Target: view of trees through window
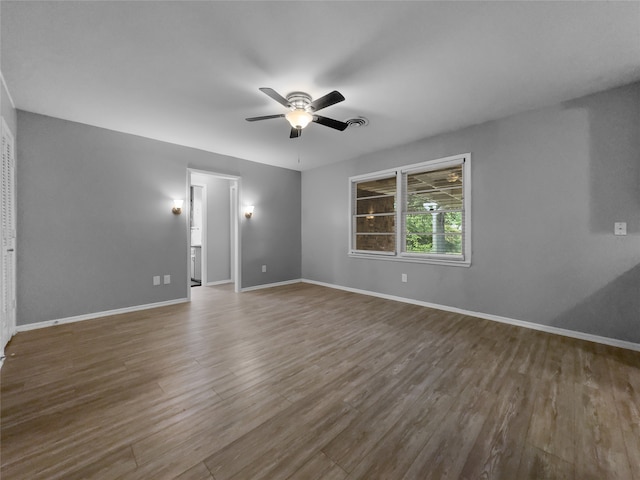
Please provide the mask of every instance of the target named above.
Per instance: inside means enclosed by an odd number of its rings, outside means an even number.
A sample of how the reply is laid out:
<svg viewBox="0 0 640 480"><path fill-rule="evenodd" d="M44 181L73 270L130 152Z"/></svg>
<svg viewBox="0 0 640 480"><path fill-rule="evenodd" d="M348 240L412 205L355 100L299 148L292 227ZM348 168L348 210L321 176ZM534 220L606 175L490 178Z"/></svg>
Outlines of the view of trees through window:
<svg viewBox="0 0 640 480"><path fill-rule="evenodd" d="M405 175L406 202L404 212L405 240L405 251L409 253L426 253L462 255L463 192L462 185L462 164L458 166L425 172L411 173Z"/></svg>

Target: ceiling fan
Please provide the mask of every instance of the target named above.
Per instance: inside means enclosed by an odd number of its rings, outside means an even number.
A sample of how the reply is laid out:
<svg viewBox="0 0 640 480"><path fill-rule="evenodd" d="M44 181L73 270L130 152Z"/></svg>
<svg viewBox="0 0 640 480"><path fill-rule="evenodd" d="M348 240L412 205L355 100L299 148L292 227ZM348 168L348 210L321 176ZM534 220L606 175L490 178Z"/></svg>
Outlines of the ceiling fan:
<svg viewBox="0 0 640 480"><path fill-rule="evenodd" d="M348 127L348 123L314 114L315 112L345 100L344 96L335 90L320 98L315 100L309 95L303 92L291 92L286 98L282 96L274 90L270 88L263 87L258 89L282 105L291 110L285 114L263 116L246 118L248 122L284 117L291 124L291 129L290 138L300 138L302 129L312 122L317 123L340 131L344 131Z"/></svg>

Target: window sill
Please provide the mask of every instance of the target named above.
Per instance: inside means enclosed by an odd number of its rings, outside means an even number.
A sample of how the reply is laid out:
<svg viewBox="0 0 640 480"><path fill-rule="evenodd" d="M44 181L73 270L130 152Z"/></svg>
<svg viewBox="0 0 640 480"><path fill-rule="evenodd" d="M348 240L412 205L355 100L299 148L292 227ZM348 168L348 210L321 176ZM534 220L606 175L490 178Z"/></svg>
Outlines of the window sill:
<svg viewBox="0 0 640 480"><path fill-rule="evenodd" d="M402 262L439 265L461 267L471 267L471 260L463 260L443 259L427 257L422 258L414 256L393 255L375 254L366 254L349 252L348 257L374 260L395 261Z"/></svg>

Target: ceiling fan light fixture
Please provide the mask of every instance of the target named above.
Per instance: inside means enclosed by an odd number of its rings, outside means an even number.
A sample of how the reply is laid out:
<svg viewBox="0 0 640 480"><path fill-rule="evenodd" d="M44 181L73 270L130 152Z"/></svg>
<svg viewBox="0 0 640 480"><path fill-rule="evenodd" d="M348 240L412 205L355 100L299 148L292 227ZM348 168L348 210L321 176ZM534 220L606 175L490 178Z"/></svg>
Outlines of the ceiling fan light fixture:
<svg viewBox="0 0 640 480"><path fill-rule="evenodd" d="M290 124L293 128L302 129L306 127L313 120L313 116L305 110L301 109L296 109L286 114L285 117Z"/></svg>
<svg viewBox="0 0 640 480"><path fill-rule="evenodd" d="M267 87L259 88L259 90L288 109L287 113L246 118L246 121L252 122L262 120L281 118L285 117L291 127L289 138L294 139L300 137L304 128L312 122L339 131L344 131L349 125L348 123L319 115L315 112L341 102L345 100L344 96L335 90L315 100L309 95L303 92L292 92L285 98L274 90Z"/></svg>

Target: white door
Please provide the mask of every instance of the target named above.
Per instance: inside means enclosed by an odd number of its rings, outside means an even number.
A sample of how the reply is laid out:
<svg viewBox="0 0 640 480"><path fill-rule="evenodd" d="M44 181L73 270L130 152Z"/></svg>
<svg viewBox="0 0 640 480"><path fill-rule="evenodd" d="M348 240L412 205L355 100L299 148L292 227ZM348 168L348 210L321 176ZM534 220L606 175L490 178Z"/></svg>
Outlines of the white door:
<svg viewBox="0 0 640 480"><path fill-rule="evenodd" d="M16 321L16 278L15 273L16 257L15 253L16 235L15 212L15 197L16 193L15 174L14 139L3 118L1 131L2 141L1 199L0 226L1 248L0 271L0 357L4 355L4 348L15 331Z"/></svg>

